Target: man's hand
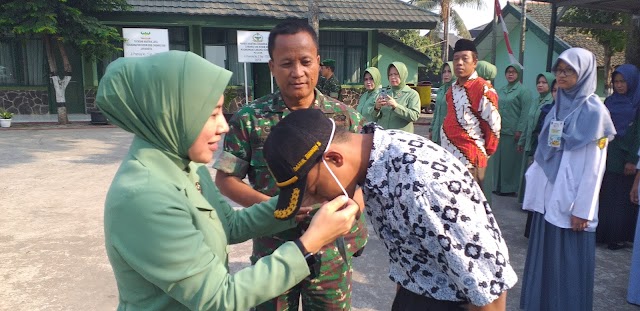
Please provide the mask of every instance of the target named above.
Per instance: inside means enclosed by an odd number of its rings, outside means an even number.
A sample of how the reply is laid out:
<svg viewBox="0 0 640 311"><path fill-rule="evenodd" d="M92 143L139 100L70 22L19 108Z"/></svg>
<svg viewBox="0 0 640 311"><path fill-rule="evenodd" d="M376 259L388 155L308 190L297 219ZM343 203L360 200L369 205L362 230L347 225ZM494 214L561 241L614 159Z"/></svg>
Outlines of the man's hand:
<svg viewBox="0 0 640 311"><path fill-rule="evenodd" d="M518 131L516 131L514 135L514 140L517 144L521 136L522 132Z"/></svg>
<svg viewBox="0 0 640 311"><path fill-rule="evenodd" d="M636 204L640 203L637 201L639 200L638 195L638 189L640 181L640 173L639 171L636 175L632 188L630 192L630 201L635 204Z"/></svg>

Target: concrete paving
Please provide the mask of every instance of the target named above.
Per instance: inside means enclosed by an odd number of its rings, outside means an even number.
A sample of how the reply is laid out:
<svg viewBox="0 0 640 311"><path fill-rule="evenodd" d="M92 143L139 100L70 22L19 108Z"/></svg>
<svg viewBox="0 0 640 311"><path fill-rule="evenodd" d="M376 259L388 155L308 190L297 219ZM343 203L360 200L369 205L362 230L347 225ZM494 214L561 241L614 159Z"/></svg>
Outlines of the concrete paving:
<svg viewBox="0 0 640 311"><path fill-rule="evenodd" d="M17 125L9 129L0 129L0 310L114 310L117 305L117 289L104 248L103 225L103 205L106 192L122 158L126 154L132 135L112 126L93 126L77 123L65 127L50 125ZM363 256L354 260L353 310L389 310L396 286L387 278L387 253L380 241L371 231L370 240ZM626 295L631 249L612 251L600 245L597 249L597 263L595 289L595 310L640 310L640 308L626 303ZM522 235L526 217L513 197L493 196L495 213L510 250L511 263L521 277L526 253L527 240ZM230 266L233 272L249 265L250 241L231 247ZM520 283L508 294L508 310L518 310ZM416 126L418 134L426 135L426 126Z"/></svg>

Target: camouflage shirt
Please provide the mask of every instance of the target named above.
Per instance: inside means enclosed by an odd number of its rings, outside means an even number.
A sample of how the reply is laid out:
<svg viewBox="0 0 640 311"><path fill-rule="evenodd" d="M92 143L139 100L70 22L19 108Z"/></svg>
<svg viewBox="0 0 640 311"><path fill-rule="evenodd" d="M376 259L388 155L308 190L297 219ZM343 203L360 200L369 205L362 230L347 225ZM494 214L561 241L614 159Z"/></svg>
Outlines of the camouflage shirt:
<svg viewBox="0 0 640 311"><path fill-rule="evenodd" d="M334 98L338 98L341 87L335 75L335 74L329 78L321 77L318 82L317 89L323 94L327 94L332 97Z"/></svg>
<svg viewBox="0 0 640 311"><path fill-rule="evenodd" d="M242 179L247 175L250 184L254 189L268 196L274 196L280 193L275 181L270 173L263 155L263 145L272 127L291 112L286 106L279 91L258 99L244 107L233 116L229 122L229 132L225 135L223 151L214 164L214 168L218 170ZM350 132L359 133L364 123L364 119L352 108L332 98L325 96L316 89L316 98L311 108L322 110L326 116L332 118L338 126L346 127ZM355 223L352 233L357 231L356 249L361 248L366 242L367 231L363 216Z"/></svg>

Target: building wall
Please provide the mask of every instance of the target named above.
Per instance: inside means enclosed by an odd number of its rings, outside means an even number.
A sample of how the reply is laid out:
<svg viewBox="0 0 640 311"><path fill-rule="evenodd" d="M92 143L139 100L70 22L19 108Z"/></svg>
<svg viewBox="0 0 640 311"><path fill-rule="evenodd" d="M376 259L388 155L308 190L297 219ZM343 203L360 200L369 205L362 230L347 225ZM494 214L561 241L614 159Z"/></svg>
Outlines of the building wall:
<svg viewBox="0 0 640 311"><path fill-rule="evenodd" d="M30 88L25 87L24 88L8 89L0 90L0 107L14 114L49 114L49 97L47 88L38 87Z"/></svg>
<svg viewBox="0 0 640 311"><path fill-rule="evenodd" d="M547 38L542 39L532 31L527 30L525 40L524 67L524 74L523 85L532 92L533 97L537 96L535 81L538 74L546 71L548 47ZM496 65L498 73L494 82L496 89L506 85L507 83L504 73L506 68L510 63L504 39L500 30L497 44ZM512 49L516 58L519 58L520 44L520 36L521 30L519 22L515 22L515 18L510 15L507 18L507 25L514 25L509 31L509 37ZM601 97L605 97L604 84L604 73L602 68L598 68L598 78L596 93ZM476 43L479 45L491 44L491 36L487 36L482 43ZM482 60L491 61L491 52L483 56L481 55ZM552 61L552 65L560 54L554 51Z"/></svg>
<svg viewBox="0 0 640 311"><path fill-rule="evenodd" d="M399 61L404 63L408 70L408 75L406 83L412 83L416 84L418 81L418 67L420 64L416 61L382 44L378 44L378 65L377 67L380 71L382 78L382 85L385 87L389 85L387 74L387 69L390 64L395 61Z"/></svg>
<svg viewBox="0 0 640 311"><path fill-rule="evenodd" d="M542 41L542 39L531 31L527 31L525 39L524 70L523 84L525 88L529 89L534 98L537 96L536 85L536 77L541 73L546 71L547 58L546 60L548 46L546 41ZM498 73L494 82L494 87L499 88L508 85L504 73L506 68L510 63L509 58L504 40L502 40L497 43L496 65ZM510 30L509 39L516 58L519 58L520 44L520 26ZM489 53L483 60L491 61L491 56ZM558 58L558 53L554 52L553 57L553 62ZM485 40L491 41L490 35Z"/></svg>

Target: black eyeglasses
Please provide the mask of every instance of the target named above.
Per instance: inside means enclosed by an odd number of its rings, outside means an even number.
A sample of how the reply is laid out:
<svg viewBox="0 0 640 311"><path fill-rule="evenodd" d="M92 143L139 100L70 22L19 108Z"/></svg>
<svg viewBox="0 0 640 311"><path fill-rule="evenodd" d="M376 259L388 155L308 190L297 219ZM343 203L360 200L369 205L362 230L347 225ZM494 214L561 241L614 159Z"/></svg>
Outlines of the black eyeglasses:
<svg viewBox="0 0 640 311"><path fill-rule="evenodd" d="M577 72L573 69L569 67L568 67L564 69L556 69L555 71L555 75L558 76L562 74L562 75L566 77L575 75L576 73Z"/></svg>

